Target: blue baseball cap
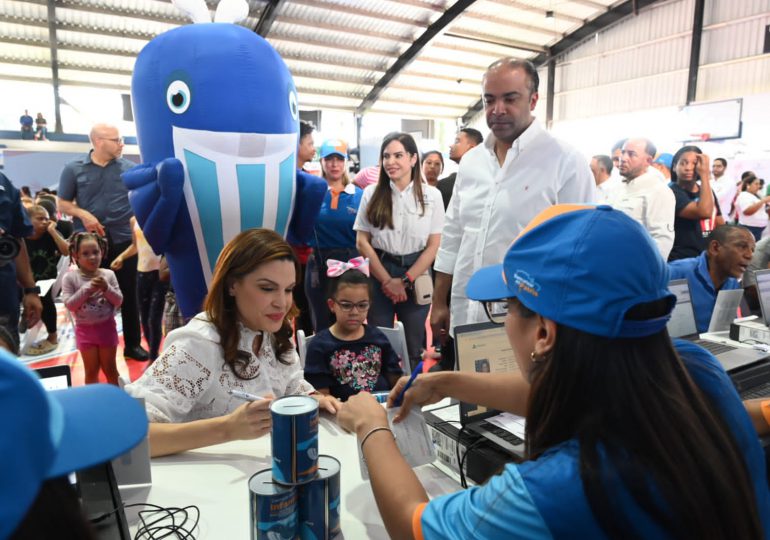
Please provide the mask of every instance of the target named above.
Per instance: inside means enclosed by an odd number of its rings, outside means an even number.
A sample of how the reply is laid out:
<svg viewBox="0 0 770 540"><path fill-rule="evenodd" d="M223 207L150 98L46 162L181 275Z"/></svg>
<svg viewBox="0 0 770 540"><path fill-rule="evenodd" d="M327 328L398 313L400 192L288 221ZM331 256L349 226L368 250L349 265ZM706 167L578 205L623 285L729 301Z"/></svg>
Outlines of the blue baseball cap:
<svg viewBox="0 0 770 540"><path fill-rule="evenodd" d="M653 240L642 226L624 213L605 205L556 205L543 211L532 220L507 251L503 264L482 268L473 275L467 286L467 297L481 301L492 301L515 297L527 308L558 323L595 335L613 338L622 337L640 337L655 334L665 327L675 303L675 296L668 291L669 271ZM661 299L668 298L671 306L666 316L644 321L624 320L625 314L632 306Z"/></svg>
<svg viewBox="0 0 770 540"><path fill-rule="evenodd" d="M347 143L339 139L331 139L323 142L320 148L320 158L326 158L332 155L337 155L344 159L348 159L348 148Z"/></svg>
<svg viewBox="0 0 770 540"><path fill-rule="evenodd" d="M654 163L661 164L665 166L670 170L672 165L673 155L669 153L660 153L657 157L653 162Z"/></svg>
<svg viewBox="0 0 770 540"><path fill-rule="evenodd" d="M19 525L35 500L43 481L111 460L131 449L147 435L148 423L143 407L122 390L112 385L97 384L46 392L36 375L8 352L0 348L0 416L3 434L0 438L0 479L0 538L8 538Z"/></svg>

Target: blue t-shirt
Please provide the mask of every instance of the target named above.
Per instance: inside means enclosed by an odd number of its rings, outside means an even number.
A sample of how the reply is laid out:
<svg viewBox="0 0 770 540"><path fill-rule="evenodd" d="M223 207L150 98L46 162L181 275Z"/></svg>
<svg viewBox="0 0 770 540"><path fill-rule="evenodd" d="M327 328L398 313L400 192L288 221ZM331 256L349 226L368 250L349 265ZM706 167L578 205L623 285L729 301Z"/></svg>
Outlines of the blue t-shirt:
<svg viewBox="0 0 770 540"><path fill-rule="evenodd" d="M607 537L591 511L580 476L580 449L577 441L571 440L552 448L537 459L519 464L507 464L501 474L490 479L487 484L438 498L416 510L414 524L416 536L427 539L437 539L564 538L581 538L602 539ZM770 500L763 452L752 424L731 381L716 359L708 352L693 343L675 339L674 344L694 381L714 404L731 431L746 463L750 480L753 486L765 538L770 540ZM638 538L667 538L665 532L640 509L627 491L621 490L618 502Z"/></svg>
<svg viewBox="0 0 770 540"><path fill-rule="evenodd" d="M323 249L340 248L356 248L356 233L353 229L358 210L364 191L350 182L335 198L331 190L327 191L317 219L314 231L314 235L309 245Z"/></svg>
<svg viewBox="0 0 770 540"><path fill-rule="evenodd" d="M670 274L670 279L687 279L689 286L692 304L696 322L696 326L699 333L707 332L715 304L718 292L715 288L708 269L707 253L703 251L700 256L672 261L668 263ZM737 279L729 277L722 286L720 290L728 290L739 289L740 285Z"/></svg>
<svg viewBox="0 0 770 540"><path fill-rule="evenodd" d="M331 395L343 400L362 391L372 392L389 390L390 386L386 375L392 373L400 376L403 372L399 364L399 359L385 334L375 327L365 325L364 335L359 339L351 341L339 340L327 329L321 331L308 343L304 373L305 379L316 388L329 388Z"/></svg>
<svg viewBox="0 0 770 540"><path fill-rule="evenodd" d="M78 206L94 215L104 227L107 235L116 243L130 242L132 238L130 219L133 215L128 196L128 191L121 178L121 174L137 165L133 162L123 158L114 159L103 167L96 164L91 160L91 152L81 158L67 164L61 174L58 191L58 196L63 200L71 202L75 200ZM76 231L84 231L81 219L73 218L74 226Z"/></svg>

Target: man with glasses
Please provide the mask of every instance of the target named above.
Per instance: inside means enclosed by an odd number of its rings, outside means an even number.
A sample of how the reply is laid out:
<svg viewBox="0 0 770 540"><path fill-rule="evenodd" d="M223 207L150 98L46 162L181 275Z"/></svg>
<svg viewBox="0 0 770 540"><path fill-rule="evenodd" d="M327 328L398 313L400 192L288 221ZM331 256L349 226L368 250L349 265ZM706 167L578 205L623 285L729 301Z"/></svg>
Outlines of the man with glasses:
<svg viewBox="0 0 770 540"><path fill-rule="evenodd" d="M92 150L86 155L67 164L62 172L58 190L58 207L60 212L71 215L74 219L75 230L94 232L106 237L109 251L103 259L103 266L108 268L114 259L133 243L130 219L133 215L128 198L128 191L121 180L121 174L137 165L122 157L124 142L117 128L107 124L95 124L91 130L90 135ZM148 352L142 348L136 295L137 265L136 256L124 260L122 267L115 271L124 300L121 309L122 324L125 341L124 346L124 357L142 361L149 360Z"/></svg>

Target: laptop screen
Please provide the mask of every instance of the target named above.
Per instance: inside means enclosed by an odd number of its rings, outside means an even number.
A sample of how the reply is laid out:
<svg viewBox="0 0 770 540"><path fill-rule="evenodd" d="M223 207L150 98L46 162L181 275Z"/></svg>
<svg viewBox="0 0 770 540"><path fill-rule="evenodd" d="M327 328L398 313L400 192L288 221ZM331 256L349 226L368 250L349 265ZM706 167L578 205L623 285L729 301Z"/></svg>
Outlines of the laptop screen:
<svg viewBox="0 0 770 540"><path fill-rule="evenodd" d="M756 271L755 274L757 293L758 296L763 319L766 325L770 323L770 269Z"/></svg>
<svg viewBox="0 0 770 540"><path fill-rule="evenodd" d="M484 372L499 373L514 372L519 370L512 351L504 326L486 323L459 326L455 328L455 342L458 371L475 373ZM461 422L484 418L498 414L499 412L473 404L461 403L460 409L461 415Z"/></svg>
<svg viewBox="0 0 770 540"><path fill-rule="evenodd" d="M34 369L46 391L58 390L65 389L71 386L71 376L70 367L67 365L56 365L58 366L53 366Z"/></svg>
<svg viewBox="0 0 770 540"><path fill-rule="evenodd" d="M669 291L676 296L676 304L667 325L667 329L671 338L677 338L697 334L697 331L688 283L685 278L680 280L673 280L669 282Z"/></svg>

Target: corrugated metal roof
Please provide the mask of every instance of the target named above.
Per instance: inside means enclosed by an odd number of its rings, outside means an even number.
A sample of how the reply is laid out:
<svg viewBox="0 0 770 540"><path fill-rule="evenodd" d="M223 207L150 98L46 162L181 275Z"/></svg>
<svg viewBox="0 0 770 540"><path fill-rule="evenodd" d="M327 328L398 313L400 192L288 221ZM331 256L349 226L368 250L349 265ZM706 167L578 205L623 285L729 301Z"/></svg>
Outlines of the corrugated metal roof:
<svg viewBox="0 0 770 540"><path fill-rule="evenodd" d="M240 24L253 30L268 24L267 38L276 48L295 77L301 108L326 107L360 112L366 110L422 117L460 118L478 99L482 74L490 63L503 56L531 58L612 5L615 0L476 0L426 44L419 38L437 26L457 0L281 0L272 15L267 0L249 0L249 18ZM170 2L162 0L55 0L55 25L61 83L128 90L135 56L152 36L189 22ZM3 0L0 4L0 78L39 81L51 80L47 0ZM415 42L425 46L397 72L388 72ZM587 84L591 82L566 65L561 69L565 78ZM215 11L217 0L207 0L211 13ZM373 88L378 95L370 99Z"/></svg>

